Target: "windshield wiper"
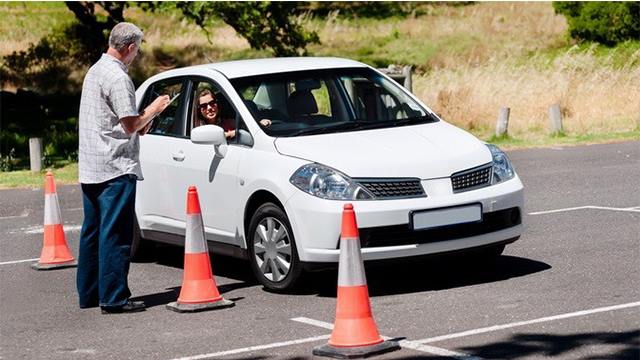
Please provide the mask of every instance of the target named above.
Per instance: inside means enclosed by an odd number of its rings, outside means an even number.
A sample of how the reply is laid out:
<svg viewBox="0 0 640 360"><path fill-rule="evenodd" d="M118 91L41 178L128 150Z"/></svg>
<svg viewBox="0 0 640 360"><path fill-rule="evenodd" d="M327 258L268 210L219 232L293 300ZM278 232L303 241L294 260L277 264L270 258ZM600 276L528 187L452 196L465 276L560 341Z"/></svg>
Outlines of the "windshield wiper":
<svg viewBox="0 0 640 360"><path fill-rule="evenodd" d="M370 122L358 120L354 121L350 121L341 123L333 126L323 127L315 127L303 129L297 131L293 133L288 135L289 136L309 135L314 134L321 134L339 131L358 129L364 126Z"/></svg>
<svg viewBox="0 0 640 360"><path fill-rule="evenodd" d="M411 117L399 120L375 121L367 121L362 119L358 119L341 123L336 125L324 127L313 127L299 130L288 135L292 137L302 135L323 134L351 130L363 130L406 125L407 124L436 122L438 120L430 114L421 116Z"/></svg>
<svg viewBox="0 0 640 360"><path fill-rule="evenodd" d="M402 119L395 121L395 125L400 126L409 124L426 123L437 122L437 118L430 114L426 114L426 115L410 117L408 118Z"/></svg>

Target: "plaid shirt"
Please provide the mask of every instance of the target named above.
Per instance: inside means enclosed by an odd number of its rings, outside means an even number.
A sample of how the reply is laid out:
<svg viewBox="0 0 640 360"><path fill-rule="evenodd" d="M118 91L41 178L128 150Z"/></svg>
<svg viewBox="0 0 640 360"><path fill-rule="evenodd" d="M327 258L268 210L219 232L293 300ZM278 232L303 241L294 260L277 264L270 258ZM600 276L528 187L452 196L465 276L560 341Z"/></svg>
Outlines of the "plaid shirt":
<svg viewBox="0 0 640 360"><path fill-rule="evenodd" d="M134 174L142 181L142 174L139 162L139 138L137 133L127 134L119 120L125 117L138 115L135 100L135 91L133 83L127 73L127 68L122 62L107 54L103 54L99 61L90 68L84 79L79 114L79 181L86 184L101 183L125 174Z"/></svg>

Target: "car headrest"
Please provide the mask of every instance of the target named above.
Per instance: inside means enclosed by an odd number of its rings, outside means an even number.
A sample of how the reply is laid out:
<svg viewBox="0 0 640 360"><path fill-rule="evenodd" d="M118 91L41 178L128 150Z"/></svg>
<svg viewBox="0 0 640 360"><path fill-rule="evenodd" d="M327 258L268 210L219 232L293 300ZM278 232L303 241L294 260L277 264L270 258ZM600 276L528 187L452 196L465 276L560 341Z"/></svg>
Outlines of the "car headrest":
<svg viewBox="0 0 640 360"><path fill-rule="evenodd" d="M318 108L317 103L314 97L309 90L304 90L300 91L296 91L291 94L288 99L287 105L287 109L290 117L294 118L300 116L309 115L314 114L318 112Z"/></svg>
<svg viewBox="0 0 640 360"><path fill-rule="evenodd" d="M319 80L315 79L311 79L310 78L306 79L303 79L295 81L295 91L312 90L321 88L321 84Z"/></svg>

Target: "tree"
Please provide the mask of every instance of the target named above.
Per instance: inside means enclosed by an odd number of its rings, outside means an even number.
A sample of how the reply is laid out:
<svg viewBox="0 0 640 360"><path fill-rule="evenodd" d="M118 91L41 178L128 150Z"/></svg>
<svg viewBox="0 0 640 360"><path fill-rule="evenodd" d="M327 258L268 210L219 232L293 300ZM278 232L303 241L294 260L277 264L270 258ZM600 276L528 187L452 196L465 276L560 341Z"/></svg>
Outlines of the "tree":
<svg viewBox="0 0 640 360"><path fill-rule="evenodd" d="M125 2L106 1L98 2L66 2L67 8L73 12L77 21L64 27L55 29L49 34L30 46L26 51L15 51L3 59L2 75L3 81L7 81L21 87L27 85L41 92L50 93L67 93L76 91L79 85L69 79L72 70L94 63L107 48L109 31L116 23L124 21L123 11L129 4ZM104 19L100 20L96 14L96 4L103 8L109 15Z"/></svg>
<svg viewBox="0 0 640 360"><path fill-rule="evenodd" d="M572 38L579 40L595 41L610 46L626 40L640 39L640 2L553 2L554 12L564 15L567 19L569 27L569 33Z"/></svg>
<svg viewBox="0 0 640 360"><path fill-rule="evenodd" d="M192 21L209 34L208 29L214 19L219 18L232 27L238 34L246 39L252 48L260 50L269 49L278 57L303 55L307 53L306 46L311 43L320 43L317 33L306 31L303 26L292 19L292 15L296 13L300 5L294 2L237 2L215 1L213 2L179 2L175 3L159 2L148 3L143 6L151 11L168 9L172 7L179 9L186 18Z"/></svg>
<svg viewBox="0 0 640 360"><path fill-rule="evenodd" d="M131 3L117 1L81 2L67 1L66 6L75 15L76 21L62 28L56 29L25 51L18 51L4 57L0 73L3 82L21 87L28 86L40 92L57 93L67 93L77 91L80 85L77 79L71 79L71 72L94 63L107 48L109 32L114 25L125 20L124 11ZM204 30L209 38L208 27L217 19L221 19L235 29L238 34L246 38L253 49L271 49L275 56L293 56L306 54L306 46L311 43L319 43L319 36L314 32L308 32L291 17L299 6L294 2L144 2L138 5L145 10L179 9L187 19L191 20ZM107 12L107 17L96 15L97 6Z"/></svg>
<svg viewBox="0 0 640 360"><path fill-rule="evenodd" d="M70 26L67 30L67 37L77 44L76 51L72 51L72 56L77 60L84 64L91 64L98 60L103 52L107 50L109 32L117 23L125 21L123 13L128 4L127 2L107 1L97 2L109 15L102 21L97 18L95 11L95 2L85 2L65 1L67 8L73 12L78 22Z"/></svg>

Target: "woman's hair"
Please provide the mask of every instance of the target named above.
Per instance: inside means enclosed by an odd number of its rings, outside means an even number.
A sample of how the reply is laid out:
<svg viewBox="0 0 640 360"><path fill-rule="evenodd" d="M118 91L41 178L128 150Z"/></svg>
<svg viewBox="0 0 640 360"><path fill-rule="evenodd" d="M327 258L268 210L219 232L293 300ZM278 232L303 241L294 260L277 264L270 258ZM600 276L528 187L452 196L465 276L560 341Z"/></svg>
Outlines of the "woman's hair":
<svg viewBox="0 0 640 360"><path fill-rule="evenodd" d="M194 125L194 127L200 126L206 124L206 120L199 107L199 99L203 97L208 95L211 96L216 101L216 97L210 89L206 88L199 91L197 97L195 104L196 108L197 118L196 122Z"/></svg>
<svg viewBox="0 0 640 360"><path fill-rule="evenodd" d="M200 91L198 95L198 99L205 96L210 95L214 98L212 99L216 99L215 95L209 89L205 88Z"/></svg>

